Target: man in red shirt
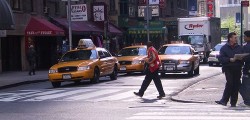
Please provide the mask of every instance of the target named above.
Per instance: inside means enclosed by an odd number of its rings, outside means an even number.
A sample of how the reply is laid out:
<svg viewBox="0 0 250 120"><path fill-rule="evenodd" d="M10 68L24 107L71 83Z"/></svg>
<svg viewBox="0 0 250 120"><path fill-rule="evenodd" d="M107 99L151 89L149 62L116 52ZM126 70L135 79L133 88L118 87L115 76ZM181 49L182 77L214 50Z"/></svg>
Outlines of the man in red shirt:
<svg viewBox="0 0 250 120"><path fill-rule="evenodd" d="M135 95L142 97L144 94L144 93L152 80L152 78L154 82L157 89L159 93L159 96L157 96L158 99L162 99L160 98L165 97L165 92L164 92L160 78L158 74L158 71L161 64L161 62L159 58L157 50L154 48L152 42L148 41L150 42L147 43L148 55L145 61L148 65L146 72L146 75L144 80L139 91L140 92L134 92Z"/></svg>

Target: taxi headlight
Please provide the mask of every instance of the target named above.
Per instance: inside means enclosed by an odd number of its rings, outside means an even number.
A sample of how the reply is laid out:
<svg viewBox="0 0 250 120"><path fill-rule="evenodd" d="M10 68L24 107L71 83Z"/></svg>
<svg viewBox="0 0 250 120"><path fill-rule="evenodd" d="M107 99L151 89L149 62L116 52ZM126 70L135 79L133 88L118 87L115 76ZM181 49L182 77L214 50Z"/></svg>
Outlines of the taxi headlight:
<svg viewBox="0 0 250 120"><path fill-rule="evenodd" d="M58 71L55 69L49 69L49 74L57 73Z"/></svg>
<svg viewBox="0 0 250 120"><path fill-rule="evenodd" d="M191 62L187 60L182 60L178 62L181 64L189 64Z"/></svg>
<svg viewBox="0 0 250 120"><path fill-rule="evenodd" d="M89 70L90 68L90 66L80 66L79 68L78 66L78 71L80 71Z"/></svg>
<svg viewBox="0 0 250 120"><path fill-rule="evenodd" d="M131 64L140 64L144 62L140 60L135 60L131 62L133 63Z"/></svg>

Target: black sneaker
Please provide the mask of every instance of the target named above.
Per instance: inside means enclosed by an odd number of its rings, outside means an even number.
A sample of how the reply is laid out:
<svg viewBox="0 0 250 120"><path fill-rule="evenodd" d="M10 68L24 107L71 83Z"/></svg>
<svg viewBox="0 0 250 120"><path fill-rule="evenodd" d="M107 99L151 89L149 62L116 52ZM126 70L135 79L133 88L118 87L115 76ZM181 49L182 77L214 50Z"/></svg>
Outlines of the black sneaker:
<svg viewBox="0 0 250 120"><path fill-rule="evenodd" d="M144 95L140 95L139 92L134 92L135 95L141 97Z"/></svg>
<svg viewBox="0 0 250 120"><path fill-rule="evenodd" d="M160 95L156 97L159 99L161 99L166 96L164 95Z"/></svg>
<svg viewBox="0 0 250 120"><path fill-rule="evenodd" d="M227 104L223 102L219 101L215 101L215 103L225 106L227 106Z"/></svg>
<svg viewBox="0 0 250 120"><path fill-rule="evenodd" d="M231 105L231 107L236 107L236 105Z"/></svg>

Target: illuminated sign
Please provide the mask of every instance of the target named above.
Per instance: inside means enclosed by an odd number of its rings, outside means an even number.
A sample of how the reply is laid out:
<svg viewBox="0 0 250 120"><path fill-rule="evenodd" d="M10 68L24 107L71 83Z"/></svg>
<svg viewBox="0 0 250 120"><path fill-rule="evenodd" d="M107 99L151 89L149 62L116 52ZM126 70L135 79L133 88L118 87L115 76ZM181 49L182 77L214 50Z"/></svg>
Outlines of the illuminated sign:
<svg viewBox="0 0 250 120"><path fill-rule="evenodd" d="M152 16L159 16L159 6L157 5L153 5L155 6L150 6L152 9ZM138 6L138 17L144 17L144 9L147 7L145 6Z"/></svg>
<svg viewBox="0 0 250 120"><path fill-rule="evenodd" d="M215 6L214 8L215 4L214 0L207 0L207 16L210 17L214 17L215 16L214 12L215 14Z"/></svg>

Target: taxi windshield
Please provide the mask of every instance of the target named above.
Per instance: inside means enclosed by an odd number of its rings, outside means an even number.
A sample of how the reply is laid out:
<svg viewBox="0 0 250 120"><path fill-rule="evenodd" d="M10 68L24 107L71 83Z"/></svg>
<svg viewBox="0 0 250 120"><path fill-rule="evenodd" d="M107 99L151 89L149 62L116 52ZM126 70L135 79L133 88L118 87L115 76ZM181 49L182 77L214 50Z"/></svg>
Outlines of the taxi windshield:
<svg viewBox="0 0 250 120"><path fill-rule="evenodd" d="M97 55L95 50L79 50L77 51L72 51L67 53L61 58L60 62L74 61L81 60L86 60L97 59Z"/></svg>
<svg viewBox="0 0 250 120"><path fill-rule="evenodd" d="M159 51L159 55L164 55L164 54L168 55L181 54L191 54L191 52L189 46L163 46Z"/></svg>
<svg viewBox="0 0 250 120"><path fill-rule="evenodd" d="M122 49L118 54L119 58L121 56L145 56L147 53L147 49L145 48L124 48L126 49Z"/></svg>

